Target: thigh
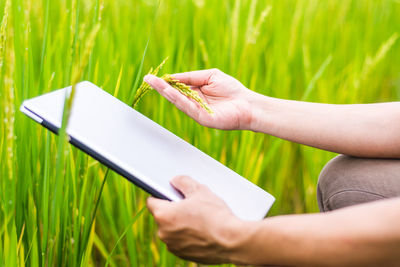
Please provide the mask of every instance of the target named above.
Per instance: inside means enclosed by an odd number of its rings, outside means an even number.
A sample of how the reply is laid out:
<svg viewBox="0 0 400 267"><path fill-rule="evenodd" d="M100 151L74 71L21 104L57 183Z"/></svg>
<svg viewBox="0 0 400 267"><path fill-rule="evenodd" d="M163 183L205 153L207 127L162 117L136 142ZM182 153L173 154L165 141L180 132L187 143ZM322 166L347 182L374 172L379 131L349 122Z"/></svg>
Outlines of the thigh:
<svg viewBox="0 0 400 267"><path fill-rule="evenodd" d="M321 211L328 211L344 207L381 199L400 196L400 160L396 159L373 159L357 158L348 156L340 155L329 162L322 171L319 178L317 192L319 206Z"/></svg>

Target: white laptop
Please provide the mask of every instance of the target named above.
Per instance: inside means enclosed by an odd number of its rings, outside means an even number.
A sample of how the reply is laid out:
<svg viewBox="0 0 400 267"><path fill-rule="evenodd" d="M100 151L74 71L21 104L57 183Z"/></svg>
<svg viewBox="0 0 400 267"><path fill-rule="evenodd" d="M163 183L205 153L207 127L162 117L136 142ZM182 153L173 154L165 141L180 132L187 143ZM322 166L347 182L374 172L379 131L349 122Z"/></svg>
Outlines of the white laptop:
<svg viewBox="0 0 400 267"><path fill-rule="evenodd" d="M235 215L244 220L260 220L264 218L274 201L274 197L201 151L93 84L89 82L82 82L77 85L67 131L71 144L80 149L154 196L173 201L180 201L183 196L170 185L170 180L174 177L180 175L187 175L210 188L214 193L225 201ZM70 93L71 87L69 87L24 101L20 110L34 120L55 133L61 128L63 107L66 93Z"/></svg>

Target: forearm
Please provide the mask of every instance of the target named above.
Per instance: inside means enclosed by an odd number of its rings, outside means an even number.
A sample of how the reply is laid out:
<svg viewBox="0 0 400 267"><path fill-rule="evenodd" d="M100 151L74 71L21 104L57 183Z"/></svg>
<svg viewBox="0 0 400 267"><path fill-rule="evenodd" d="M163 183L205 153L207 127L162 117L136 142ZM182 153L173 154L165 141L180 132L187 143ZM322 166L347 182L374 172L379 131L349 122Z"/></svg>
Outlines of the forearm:
<svg viewBox="0 0 400 267"><path fill-rule="evenodd" d="M255 94L250 97L250 104L252 108L252 118L249 130L266 133L280 138L334 152L355 156L366 157L379 157L396 158L400 157L400 102L354 105L334 105L285 100Z"/></svg>
<svg viewBox="0 0 400 267"><path fill-rule="evenodd" d="M325 214L294 215L273 217L260 222L245 222L238 229L238 240L232 248L231 260L235 263L259 265L308 266L399 266L400 262L400 199L392 199L348 208Z"/></svg>

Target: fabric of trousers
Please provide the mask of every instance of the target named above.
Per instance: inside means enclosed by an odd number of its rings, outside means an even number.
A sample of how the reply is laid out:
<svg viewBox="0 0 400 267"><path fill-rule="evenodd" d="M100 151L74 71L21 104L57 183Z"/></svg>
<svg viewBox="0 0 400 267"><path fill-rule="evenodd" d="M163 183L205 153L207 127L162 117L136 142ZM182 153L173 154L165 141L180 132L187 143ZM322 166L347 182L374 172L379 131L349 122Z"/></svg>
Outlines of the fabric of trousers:
<svg viewBox="0 0 400 267"><path fill-rule="evenodd" d="M318 183L317 192L318 204L321 212L329 211L349 206L377 200L400 196L400 159L368 159L339 155L333 159L325 166L321 172Z"/></svg>

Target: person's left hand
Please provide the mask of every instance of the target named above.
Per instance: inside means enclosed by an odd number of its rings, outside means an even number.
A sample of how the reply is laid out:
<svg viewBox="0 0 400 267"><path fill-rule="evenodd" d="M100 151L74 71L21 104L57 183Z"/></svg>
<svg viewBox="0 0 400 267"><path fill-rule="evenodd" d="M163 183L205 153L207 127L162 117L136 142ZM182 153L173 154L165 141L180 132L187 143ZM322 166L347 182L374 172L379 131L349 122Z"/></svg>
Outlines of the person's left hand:
<svg viewBox="0 0 400 267"><path fill-rule="evenodd" d="M161 240L166 243L168 250L181 258L207 264L225 263L230 261L230 256L240 234L241 220L233 214L224 201L219 198L214 194L204 185L198 183L192 179L186 176L177 176L170 183L186 197L178 202L172 202L151 197L147 201L147 205L155 220L159 227L158 235Z"/></svg>

